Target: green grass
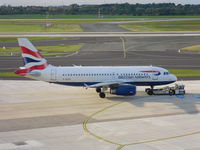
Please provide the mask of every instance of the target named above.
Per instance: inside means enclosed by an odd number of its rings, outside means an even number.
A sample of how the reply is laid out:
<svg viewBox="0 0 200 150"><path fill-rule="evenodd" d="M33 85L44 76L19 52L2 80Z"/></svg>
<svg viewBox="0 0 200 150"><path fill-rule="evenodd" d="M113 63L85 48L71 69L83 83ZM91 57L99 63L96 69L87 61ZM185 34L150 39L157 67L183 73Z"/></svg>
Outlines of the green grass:
<svg viewBox="0 0 200 150"><path fill-rule="evenodd" d="M124 18L199 18L200 16L135 16L119 15L104 15L103 18L107 19ZM98 16L96 15L69 15L62 14L58 15L49 15L48 18L51 19L98 19ZM30 15L0 15L0 19L45 19L46 17L46 15L32 14L28 14Z"/></svg>
<svg viewBox="0 0 200 150"><path fill-rule="evenodd" d="M0 77L20 77L22 76L17 75L13 72L0 72Z"/></svg>
<svg viewBox="0 0 200 150"><path fill-rule="evenodd" d="M70 19L64 20L66 19L62 20L58 19L52 20L48 19L48 20L43 19L41 20L42 19L30 20L1 20L0 18L0 23L2 24L6 24L27 25L33 24L37 25L37 24L45 26L46 21L48 23L57 24L61 23L74 24L79 24L90 23L107 22L126 21L124 20L129 21L135 21L140 19L125 19L121 18L123 19Z"/></svg>
<svg viewBox="0 0 200 150"><path fill-rule="evenodd" d="M65 55L74 53L78 51L82 48L82 45L58 45L54 46L37 46L37 49L41 50L41 54L45 56L56 55ZM0 56L19 56L21 55L20 48L18 47L6 47L6 49L0 48Z"/></svg>
<svg viewBox="0 0 200 150"><path fill-rule="evenodd" d="M131 21L138 20L140 17L137 16L136 18L127 18L115 19L114 17L109 19L83 19L75 20L77 19L61 20L47 20L47 23L52 24L48 27L44 26L46 25L44 18L43 20L0 20L0 32L83 32L83 30L80 26L79 24L90 23L106 22L125 21L123 20ZM120 26L129 30L136 31L199 31L200 29L200 21L177 21L175 22L162 22L142 23L137 23L121 24ZM149 16L148 18L145 19L153 18L153 16Z"/></svg>
<svg viewBox="0 0 200 150"><path fill-rule="evenodd" d="M45 20L0 20L0 32L83 32L83 29L77 24L88 23L106 22L119 21L123 21L121 20L95 20L91 19L89 20L47 20L47 24L52 24L48 27L45 26L46 24Z"/></svg>
<svg viewBox="0 0 200 150"><path fill-rule="evenodd" d="M0 32L83 32L82 28L78 25L66 24L52 24L51 26L47 27L46 27L44 23L39 22L35 22L35 23L31 21L0 21Z"/></svg>
<svg viewBox="0 0 200 150"><path fill-rule="evenodd" d="M200 31L200 20L196 20L194 21L178 21L160 22L154 22L140 23L136 23L120 24L119 26L132 31L146 32L151 31Z"/></svg>
<svg viewBox="0 0 200 150"><path fill-rule="evenodd" d="M178 77L200 77L200 70L186 69L169 69L169 71L173 74L174 74Z"/></svg>
<svg viewBox="0 0 200 150"><path fill-rule="evenodd" d="M190 46L182 48L181 50L187 51L200 52L200 45L192 45L194 46Z"/></svg>

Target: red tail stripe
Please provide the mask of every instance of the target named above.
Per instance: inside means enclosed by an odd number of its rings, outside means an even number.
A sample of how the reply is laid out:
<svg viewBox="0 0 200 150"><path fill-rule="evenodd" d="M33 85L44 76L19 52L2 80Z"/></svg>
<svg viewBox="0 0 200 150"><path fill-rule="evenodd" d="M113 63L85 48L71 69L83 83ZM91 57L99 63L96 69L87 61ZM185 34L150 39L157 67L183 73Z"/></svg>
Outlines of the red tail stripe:
<svg viewBox="0 0 200 150"><path fill-rule="evenodd" d="M46 64L33 66L32 67L25 69L20 69L15 72L17 75L26 76L26 74L32 71L33 70L41 70L45 69L48 64L49 63L44 63Z"/></svg>
<svg viewBox="0 0 200 150"><path fill-rule="evenodd" d="M43 58L39 52L35 52L31 50L28 49L28 48L21 46L20 47L22 51L22 53L29 54L35 57L39 58Z"/></svg>
<svg viewBox="0 0 200 150"><path fill-rule="evenodd" d="M16 71L15 70L15 74L22 76L25 76L28 72L28 70L26 69L20 69Z"/></svg>

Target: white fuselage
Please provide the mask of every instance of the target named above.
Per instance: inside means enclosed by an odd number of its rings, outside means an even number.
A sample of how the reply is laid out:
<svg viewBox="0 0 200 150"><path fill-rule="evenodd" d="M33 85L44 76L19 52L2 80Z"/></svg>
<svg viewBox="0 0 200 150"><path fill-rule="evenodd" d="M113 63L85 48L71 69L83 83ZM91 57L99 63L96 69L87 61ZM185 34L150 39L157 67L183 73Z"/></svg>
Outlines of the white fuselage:
<svg viewBox="0 0 200 150"><path fill-rule="evenodd" d="M49 65L45 70L40 71L41 75L37 77L31 76L29 76L30 78L37 79L53 83L75 86L84 86L85 84L90 85L98 83L107 82L120 82L132 84L138 86L144 86L149 85L147 86L163 85L175 82L177 79L175 75L171 74L165 69L160 67L144 66L119 66L113 67L115 66L103 67L94 67L90 66L86 67L81 66L67 67L58 67Z"/></svg>

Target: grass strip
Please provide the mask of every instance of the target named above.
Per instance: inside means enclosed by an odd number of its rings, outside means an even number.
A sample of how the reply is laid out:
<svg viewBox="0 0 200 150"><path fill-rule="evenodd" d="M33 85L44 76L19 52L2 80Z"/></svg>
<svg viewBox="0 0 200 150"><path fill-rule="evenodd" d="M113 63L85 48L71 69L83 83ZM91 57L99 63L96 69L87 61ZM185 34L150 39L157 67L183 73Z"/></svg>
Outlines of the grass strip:
<svg viewBox="0 0 200 150"><path fill-rule="evenodd" d="M194 46L190 46L182 48L181 50L187 51L200 52L200 45L192 45Z"/></svg>
<svg viewBox="0 0 200 150"><path fill-rule="evenodd" d="M46 23L53 24L80 24L95 23L106 22L110 22L127 21L136 21L141 19L73 19L61 20L57 19L53 20L39 20L41 19L31 20L2 20L0 18L0 23L5 25L9 24L22 25L31 25L31 24L44 26L44 28Z"/></svg>
<svg viewBox="0 0 200 150"><path fill-rule="evenodd" d="M188 21L180 21L158 22L152 22L140 23L136 23L120 24L119 26L126 29L133 31L143 32L164 31L200 31L200 20L193 20Z"/></svg>
<svg viewBox="0 0 200 150"><path fill-rule="evenodd" d="M173 74L174 74L178 77L200 77L200 70L186 69L169 69L169 71Z"/></svg>
<svg viewBox="0 0 200 150"><path fill-rule="evenodd" d="M17 75L13 72L0 72L0 77L20 77L22 76Z"/></svg>
<svg viewBox="0 0 200 150"><path fill-rule="evenodd" d="M17 21L0 21L0 32L83 32L83 30L79 25L67 24L50 24L50 22L48 27L47 28L45 24L40 23L36 23L24 21L21 22Z"/></svg>

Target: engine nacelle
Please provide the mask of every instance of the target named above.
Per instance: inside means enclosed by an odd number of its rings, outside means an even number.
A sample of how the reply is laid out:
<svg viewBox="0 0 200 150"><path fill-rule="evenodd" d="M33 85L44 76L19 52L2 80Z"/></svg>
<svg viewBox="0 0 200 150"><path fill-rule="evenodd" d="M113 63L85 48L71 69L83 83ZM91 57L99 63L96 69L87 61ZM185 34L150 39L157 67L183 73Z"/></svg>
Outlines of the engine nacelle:
<svg viewBox="0 0 200 150"><path fill-rule="evenodd" d="M120 86L116 88L111 88L110 90L110 94L120 95L125 96L131 96L136 94L136 86L132 85L124 85Z"/></svg>

